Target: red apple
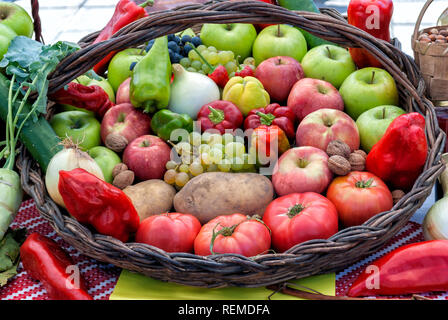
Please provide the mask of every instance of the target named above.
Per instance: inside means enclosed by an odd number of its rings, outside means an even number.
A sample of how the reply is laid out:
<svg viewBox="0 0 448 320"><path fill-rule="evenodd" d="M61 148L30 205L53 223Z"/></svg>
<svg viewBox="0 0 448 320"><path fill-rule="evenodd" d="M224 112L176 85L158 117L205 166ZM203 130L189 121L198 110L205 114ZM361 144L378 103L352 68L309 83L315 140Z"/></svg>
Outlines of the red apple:
<svg viewBox="0 0 448 320"><path fill-rule="evenodd" d="M339 110L323 108L313 112L306 116L299 125L296 132L296 146L310 146L318 148L325 151L329 143L334 140L340 140L346 143L350 147L352 151L359 149L360 143L360 139L357 125L351 117L345 113Z"/></svg>
<svg viewBox="0 0 448 320"><path fill-rule="evenodd" d="M129 77L118 87L116 95L116 104L131 103L130 100L130 87L131 77Z"/></svg>
<svg viewBox="0 0 448 320"><path fill-rule="evenodd" d="M295 83L290 92L288 97L287 104L295 113L297 117L300 121L311 112L324 108L336 109L343 111L344 109L344 103L342 98L337 89L330 83L323 80L308 78L304 78Z"/></svg>
<svg viewBox="0 0 448 320"><path fill-rule="evenodd" d="M171 148L159 137L151 135L144 135L133 140L125 149L123 155L123 163L127 165L130 170L133 171L136 177L141 180L162 179L166 170L166 164L170 159Z"/></svg>
<svg viewBox="0 0 448 320"><path fill-rule="evenodd" d="M126 138L129 143L138 137L150 133L151 121L150 116L135 108L129 103L118 104L109 109L104 116L101 125L101 137L103 142L105 142L108 135L112 133L118 134Z"/></svg>
<svg viewBox="0 0 448 320"><path fill-rule="evenodd" d="M317 148L307 146L305 147L296 147L288 150L280 157L274 168L272 179L274 188L277 194L281 196L293 193L313 192L320 193L324 192L332 180L333 175L328 166L328 155L323 151Z"/></svg>
<svg viewBox="0 0 448 320"><path fill-rule="evenodd" d="M283 102L287 99L291 89L298 80L304 78L304 72L299 62L292 57L284 56L279 56L275 57L272 57L265 60L259 64L255 71L255 77L260 80L266 90L269 94L272 100L279 102Z"/></svg>

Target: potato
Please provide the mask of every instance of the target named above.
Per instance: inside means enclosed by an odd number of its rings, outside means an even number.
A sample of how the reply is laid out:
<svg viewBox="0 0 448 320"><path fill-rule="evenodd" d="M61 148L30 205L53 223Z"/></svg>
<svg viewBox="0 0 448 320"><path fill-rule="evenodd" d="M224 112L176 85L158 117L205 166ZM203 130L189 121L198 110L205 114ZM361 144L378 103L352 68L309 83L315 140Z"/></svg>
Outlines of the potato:
<svg viewBox="0 0 448 320"><path fill-rule="evenodd" d="M156 179L152 179L126 187L123 191L131 200L140 217L140 221L152 215L169 212L173 205L173 199L176 193L175 188L162 180Z"/></svg>
<svg viewBox="0 0 448 320"><path fill-rule="evenodd" d="M262 175L254 173L235 173L213 172L206 172L192 179L174 196L174 205L176 212L192 214L198 218L201 223L205 223L220 215L226 215L236 213L241 213L247 215L258 215L262 216L266 207L273 199L274 193L272 184L270 180Z"/></svg>

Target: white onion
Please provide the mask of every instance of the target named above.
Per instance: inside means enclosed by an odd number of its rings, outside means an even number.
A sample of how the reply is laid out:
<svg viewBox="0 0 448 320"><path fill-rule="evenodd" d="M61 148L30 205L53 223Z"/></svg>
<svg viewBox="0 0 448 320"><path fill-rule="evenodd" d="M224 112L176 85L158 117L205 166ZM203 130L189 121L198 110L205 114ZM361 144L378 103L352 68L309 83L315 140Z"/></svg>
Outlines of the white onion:
<svg viewBox="0 0 448 320"><path fill-rule="evenodd" d="M79 147L70 142L64 141L64 149L55 154L48 165L45 180L47 190L51 198L60 206L65 207L62 197L59 192L58 188L59 180L59 170L70 171L77 168L81 168L93 174L104 181L104 176L101 169L94 159L90 157L87 153L79 149Z"/></svg>
<svg viewBox="0 0 448 320"><path fill-rule="evenodd" d="M219 88L213 80L207 76L200 73L187 71L179 64L173 64L172 67L174 74L174 79L171 85L169 106L167 107L172 111L181 114L188 114L193 120L197 120L197 114L203 105L220 99L220 92Z"/></svg>

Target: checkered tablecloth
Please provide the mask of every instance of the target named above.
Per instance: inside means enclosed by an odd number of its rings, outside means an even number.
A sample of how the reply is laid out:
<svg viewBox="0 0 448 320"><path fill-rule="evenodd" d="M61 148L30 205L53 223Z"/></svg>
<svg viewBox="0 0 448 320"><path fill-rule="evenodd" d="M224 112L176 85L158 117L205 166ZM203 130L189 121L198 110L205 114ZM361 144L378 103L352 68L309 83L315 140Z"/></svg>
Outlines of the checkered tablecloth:
<svg viewBox="0 0 448 320"><path fill-rule="evenodd" d="M63 249L67 251L79 268L82 275L86 281L89 293L97 300L107 300L113 291L119 276L121 269L109 264L102 263L81 254L75 249L62 240L55 232L52 228L39 214L32 199L23 203L15 220L11 226L13 228L26 228L29 233L37 232L50 238L56 241ZM393 239L377 252L340 272L336 274L336 295L345 295L351 284L367 265L379 257L403 245L423 240L421 225L414 222L409 222ZM48 296L44 288L39 282L32 279L20 265L18 274L5 286L0 289L0 300L49 300ZM444 293L429 293L421 295L434 299L448 299L448 292Z"/></svg>

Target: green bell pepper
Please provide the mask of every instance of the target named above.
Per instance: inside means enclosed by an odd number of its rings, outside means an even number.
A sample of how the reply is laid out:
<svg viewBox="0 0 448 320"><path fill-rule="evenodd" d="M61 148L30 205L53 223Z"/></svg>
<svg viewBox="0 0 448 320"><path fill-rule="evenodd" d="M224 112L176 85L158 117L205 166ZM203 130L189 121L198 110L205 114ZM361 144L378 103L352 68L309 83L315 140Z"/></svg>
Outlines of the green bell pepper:
<svg viewBox="0 0 448 320"><path fill-rule="evenodd" d="M171 137L172 132L177 129L184 129L189 132L189 133L193 131L193 120L189 115L185 114L179 114L166 109L156 112L153 116L151 122L151 127L154 133L156 133L158 136L166 141L170 140L175 142L175 139L172 140Z"/></svg>
<svg viewBox="0 0 448 320"><path fill-rule="evenodd" d="M152 47L144 57L135 65L132 76L130 86L130 99L132 104L138 108L143 108L145 112L153 113L160 109L167 108L170 97L171 65L168 49L168 44L167 35L156 39Z"/></svg>

